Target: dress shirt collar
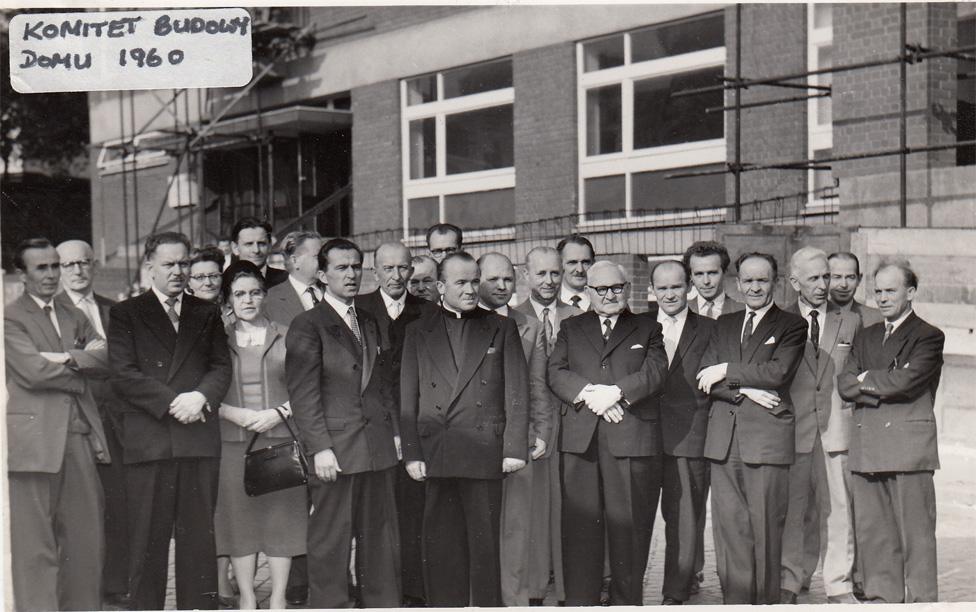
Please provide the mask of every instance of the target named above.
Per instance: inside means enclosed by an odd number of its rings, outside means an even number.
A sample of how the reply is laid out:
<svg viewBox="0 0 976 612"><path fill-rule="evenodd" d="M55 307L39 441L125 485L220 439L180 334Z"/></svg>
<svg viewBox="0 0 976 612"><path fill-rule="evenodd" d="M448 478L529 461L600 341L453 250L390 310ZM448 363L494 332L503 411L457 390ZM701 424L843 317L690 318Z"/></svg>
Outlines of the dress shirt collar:
<svg viewBox="0 0 976 612"><path fill-rule="evenodd" d="M559 299L566 304L572 306L572 296L579 296L580 298L579 308L584 311L588 310L590 306L590 299L585 290L576 292L564 284L561 286Z"/></svg>
<svg viewBox="0 0 976 612"><path fill-rule="evenodd" d="M760 309L754 310L748 306L745 307L745 314L743 324L743 329L747 320L750 312L755 312L755 316L753 320L753 332L757 329L760 322L773 306L774 302L770 301L770 303Z"/></svg>
<svg viewBox="0 0 976 612"><path fill-rule="evenodd" d="M289 273L288 279L294 289L299 296L307 295L306 291L310 286L316 291L317 296L323 292L314 283L304 283Z"/></svg>
<svg viewBox="0 0 976 612"><path fill-rule="evenodd" d="M724 303L726 299L726 295L724 291L716 296L711 302L713 305L713 312L717 312L719 315L724 313ZM698 312L702 314L706 312L709 300L707 300L699 294L697 298Z"/></svg>
<svg viewBox="0 0 976 612"><path fill-rule="evenodd" d="M549 316L554 317L557 307L557 300L553 300L551 304L547 306L541 304L530 297L529 300L537 318L543 321L543 310L547 308L549 309Z"/></svg>
<svg viewBox="0 0 976 612"><path fill-rule="evenodd" d="M354 307L354 303L348 304L343 303L340 299L332 295L327 290L323 292L323 300L329 304L335 311L343 321L347 321L347 315L350 307Z"/></svg>
<svg viewBox="0 0 976 612"><path fill-rule="evenodd" d="M899 318L891 322L893 326L892 333L894 333L905 321L913 311L910 306ZM884 321L887 326L888 322L886 318Z"/></svg>
<svg viewBox="0 0 976 612"><path fill-rule="evenodd" d="M490 312L494 312L500 315L505 317L509 317L509 308L507 304L500 306L497 308L492 308L483 302L480 302L479 306L484 309Z"/></svg>
<svg viewBox="0 0 976 612"><path fill-rule="evenodd" d="M46 306L50 306L53 308L54 305L53 298L46 302L40 298L32 294L28 294L38 306L40 308L43 310Z"/></svg>
<svg viewBox="0 0 976 612"><path fill-rule="evenodd" d="M615 328L620 315L619 313L608 317L603 315L599 315L599 321L601 332L602 333L604 326L604 321L609 320L611 325L611 329Z"/></svg>
<svg viewBox="0 0 976 612"><path fill-rule="evenodd" d="M155 285L151 285L151 289L159 301L165 312L169 307L166 300L172 299L157 289ZM178 295L172 296L175 300L173 307L177 314L181 314L181 309L184 292L181 291Z"/></svg>
<svg viewBox="0 0 976 612"><path fill-rule="evenodd" d="M663 325L668 319L673 318L679 326L683 326L683 325L687 318L688 309L687 306L675 315L667 315L659 305L658 308L657 321Z"/></svg>
<svg viewBox="0 0 976 612"><path fill-rule="evenodd" d="M406 291L397 299L395 299L390 296L380 287L379 291L387 312L390 313L392 319L392 312L396 312L396 310L392 310L395 305L399 304L399 313L403 312L405 305L407 292Z"/></svg>
<svg viewBox="0 0 976 612"><path fill-rule="evenodd" d="M89 290L86 295L68 288L64 287L64 292L70 299L75 306L80 308L80 302L87 301L95 304L93 291Z"/></svg>
<svg viewBox="0 0 976 612"><path fill-rule="evenodd" d="M798 300L799 312L806 319L810 319L810 314L813 310L817 310L819 319L822 325L827 312L827 307L826 302L815 309L802 300Z"/></svg>

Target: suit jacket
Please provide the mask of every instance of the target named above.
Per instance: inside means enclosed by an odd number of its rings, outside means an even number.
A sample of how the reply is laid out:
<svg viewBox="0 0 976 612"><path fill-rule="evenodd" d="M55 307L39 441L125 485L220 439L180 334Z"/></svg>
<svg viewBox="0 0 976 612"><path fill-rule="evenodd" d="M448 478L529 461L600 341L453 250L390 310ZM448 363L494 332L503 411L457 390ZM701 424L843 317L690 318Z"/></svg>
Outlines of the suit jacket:
<svg viewBox="0 0 976 612"><path fill-rule="evenodd" d="M819 430L823 449L827 452L840 452L849 450L852 405L842 400L836 388L835 381L849 354L860 325L860 319L856 313L842 311L829 304L822 323L822 337L818 354L808 339L804 346L803 358L794 378L790 390L795 410L796 425L795 436L795 452L800 453L809 453L813 451L816 435ZM797 304L793 304L787 311L802 317Z"/></svg>
<svg viewBox="0 0 976 612"><path fill-rule="evenodd" d="M328 302L323 300L315 307L297 316L293 321L286 338L286 376L292 411L307 452L312 454L332 448L344 475L387 469L398 463L394 438L398 426L396 408L391 391L385 383L388 377L376 370L389 366L379 363L380 335L376 321L369 312L357 309L357 318L363 340L361 348L345 321Z"/></svg>
<svg viewBox="0 0 976 612"><path fill-rule="evenodd" d="M182 297L179 331L175 331L162 305L153 290L112 306L108 331L109 359L113 369L112 386L119 399L125 463L200 457L219 457L221 445L218 410L230 383L231 369L224 326L217 306L188 294ZM212 412L205 413L206 420L183 424L169 414L169 405L178 394L197 390L205 396Z"/></svg>
<svg viewBox="0 0 976 612"><path fill-rule="evenodd" d="M773 304L755 328L747 346L741 347L741 332L745 317L745 310L720 316L701 364L702 368L721 363L728 363L726 379L712 386L710 394L712 398L704 455L708 458L721 461L727 458L734 430L737 437L742 460L747 463L762 464L792 464L794 460L795 436L795 421L790 389L796 371L800 364L806 337L807 323L800 316L785 312ZM780 404L773 410L765 409L738 392L743 386L778 392Z"/></svg>
<svg viewBox="0 0 976 612"><path fill-rule="evenodd" d="M669 367L664 384L658 396L661 409L661 423L663 450L665 454L683 457L702 458L708 422L709 397L698 389L696 376L715 325L715 321L689 311L672 362Z"/></svg>
<svg viewBox="0 0 976 612"><path fill-rule="evenodd" d="M298 294L286 277L286 280L268 289L265 305L265 311L272 321L285 328L290 326L295 317L303 313L305 309Z"/></svg>
<svg viewBox="0 0 976 612"><path fill-rule="evenodd" d="M882 346L885 324L879 323L865 329L855 337L853 350L836 382L841 396L855 404L848 464L850 469L857 472L894 472L938 469L937 431L933 408L943 362L944 333L912 313ZM861 372L868 372L862 383L856 379Z"/></svg>
<svg viewBox="0 0 976 612"><path fill-rule="evenodd" d="M459 366L455 367L442 309L425 312L420 318L407 326L401 373L401 423L404 461L426 461L427 477L452 477L486 479L502 478L502 458L527 459L529 392L526 362L516 324L513 320L477 308L469 314L462 340L464 345Z"/></svg>
<svg viewBox="0 0 976 612"><path fill-rule="evenodd" d="M652 456L661 453L658 403L655 396L665 381L667 369L667 358L663 343L662 328L654 319L626 311L621 312L608 341L604 344L598 315L591 310L563 322L549 362L549 380L552 391L562 401L560 451L583 454L587 449L602 417L597 417L589 408L573 406L575 399L588 383L619 386L628 405L622 422L615 424L606 423L610 452L616 457Z"/></svg>
<svg viewBox="0 0 976 612"><path fill-rule="evenodd" d="M878 309L863 304L854 300L851 304L850 311L858 315L860 320L860 324L863 329L872 325L883 322L883 317Z"/></svg>
<svg viewBox="0 0 976 612"><path fill-rule="evenodd" d="M741 311L745 309L745 305L743 303L736 300L726 293L723 305L722 315L729 314ZM689 309L692 313L699 314L698 305L698 301L697 298L693 300L689 300L688 305Z"/></svg>
<svg viewBox="0 0 976 612"><path fill-rule="evenodd" d="M542 324L533 314L529 315L509 307L509 317L516 323L526 361L528 365L528 378L530 399L529 404L529 418L528 447L534 446L536 438L548 440L552 431L555 412L551 395L546 382L547 360L544 329Z"/></svg>
<svg viewBox="0 0 976 612"><path fill-rule="evenodd" d="M73 306L59 301L52 302L60 329L60 339L48 316L29 295L24 294L4 309L4 346L8 397L6 410L8 471L56 473L61 469L65 450L71 405L78 410L91 427L90 439L97 461L108 464L111 460L101 420L86 374L106 374L107 362L105 349L85 351L84 346L90 341L99 337L85 315ZM41 356L40 352L68 352L72 358L71 364L55 364Z"/></svg>

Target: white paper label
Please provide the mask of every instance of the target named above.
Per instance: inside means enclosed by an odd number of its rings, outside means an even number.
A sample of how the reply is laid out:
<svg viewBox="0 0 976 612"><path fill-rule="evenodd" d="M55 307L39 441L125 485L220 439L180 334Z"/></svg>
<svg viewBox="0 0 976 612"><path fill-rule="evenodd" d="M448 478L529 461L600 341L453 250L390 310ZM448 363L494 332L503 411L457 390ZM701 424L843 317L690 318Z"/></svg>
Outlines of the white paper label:
<svg viewBox="0 0 976 612"><path fill-rule="evenodd" d="M9 22L10 62L9 71L12 87L21 93L223 87L245 86L252 77L251 17L245 9L229 9L198 9L138 11L18 14Z"/></svg>

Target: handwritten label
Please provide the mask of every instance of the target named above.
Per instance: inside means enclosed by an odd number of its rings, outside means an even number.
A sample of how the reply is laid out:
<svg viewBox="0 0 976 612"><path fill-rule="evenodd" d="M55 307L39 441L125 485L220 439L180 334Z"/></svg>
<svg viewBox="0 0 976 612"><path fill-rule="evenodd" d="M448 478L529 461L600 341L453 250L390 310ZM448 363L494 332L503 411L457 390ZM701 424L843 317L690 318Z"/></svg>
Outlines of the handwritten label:
<svg viewBox="0 0 976 612"><path fill-rule="evenodd" d="M10 60L9 73L13 88L20 93L222 87L239 87L247 84L252 77L252 20L247 10L239 9L188 9L184 10L17 14L9 22Z"/></svg>

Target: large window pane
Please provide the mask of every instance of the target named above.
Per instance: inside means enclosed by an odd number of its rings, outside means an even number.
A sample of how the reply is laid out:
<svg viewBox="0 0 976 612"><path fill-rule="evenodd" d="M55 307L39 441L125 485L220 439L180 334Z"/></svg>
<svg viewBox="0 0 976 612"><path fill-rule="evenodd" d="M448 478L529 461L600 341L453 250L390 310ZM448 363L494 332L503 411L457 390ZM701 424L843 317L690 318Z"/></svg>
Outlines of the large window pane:
<svg viewBox="0 0 976 612"><path fill-rule="evenodd" d="M505 105L446 116L446 162L447 174L454 174L509 167L513 167L513 105Z"/></svg>
<svg viewBox="0 0 976 612"><path fill-rule="evenodd" d="M515 220L515 202L513 189L502 189L497 190L451 195L445 197L445 221L467 228L484 228L512 224Z"/></svg>
<svg viewBox="0 0 976 612"><path fill-rule="evenodd" d="M690 96L672 97L674 92L711 85L720 84L723 71L722 66L634 82L634 148L638 149L720 138L724 135L724 121L722 112L705 113L706 108L723 106L723 90Z"/></svg>
<svg viewBox="0 0 976 612"><path fill-rule="evenodd" d="M439 197L433 197L409 199L407 203L408 209L408 227L412 230L424 230L434 224L439 222Z"/></svg>
<svg viewBox="0 0 976 612"><path fill-rule="evenodd" d="M411 121L409 127L410 149L410 179L416 179L436 176L436 170L435 120L431 118Z"/></svg>
<svg viewBox="0 0 976 612"><path fill-rule="evenodd" d="M596 155L621 151L622 145L621 106L621 85L616 85L587 90L587 155Z"/></svg>
<svg viewBox="0 0 976 612"><path fill-rule="evenodd" d="M453 69L443 72L444 99L447 99L500 89L512 87L512 64L510 59L502 60Z"/></svg>
<svg viewBox="0 0 976 612"><path fill-rule="evenodd" d="M823 28L832 27L832 18L833 8L831 4L819 3L814 4L814 28L818 29Z"/></svg>
<svg viewBox="0 0 976 612"><path fill-rule="evenodd" d="M725 175L723 174L667 179L668 175L684 171L705 170L721 170L725 166L721 164L716 164L687 168L677 168L660 171L637 173L632 176L632 212L639 215L641 211L658 211L665 210L723 206L725 201Z"/></svg>
<svg viewBox="0 0 976 612"><path fill-rule="evenodd" d="M832 120L832 106L830 97L817 98L817 125L829 125ZM817 69L832 68L832 46L822 46L817 49ZM816 76L818 85L828 86L832 86L832 73L824 73Z"/></svg>
<svg viewBox="0 0 976 612"><path fill-rule="evenodd" d="M636 31L631 34L631 62L639 62L724 46L724 13L716 13L672 24L652 27Z"/></svg>
<svg viewBox="0 0 976 612"><path fill-rule="evenodd" d="M621 216L625 216L625 175L620 175L587 179L584 182L585 206L586 219L596 220Z"/></svg>
<svg viewBox="0 0 976 612"><path fill-rule="evenodd" d="M624 36L619 34L613 36L592 41L583 45L584 65L584 72L590 72L623 65L624 61Z"/></svg>
<svg viewBox="0 0 976 612"><path fill-rule="evenodd" d="M431 74L411 79L407 81L407 104L411 106L435 101L437 97L436 78L436 74Z"/></svg>

